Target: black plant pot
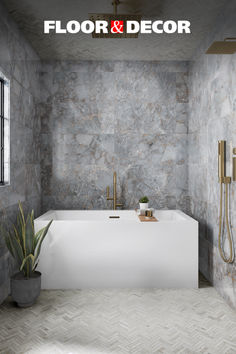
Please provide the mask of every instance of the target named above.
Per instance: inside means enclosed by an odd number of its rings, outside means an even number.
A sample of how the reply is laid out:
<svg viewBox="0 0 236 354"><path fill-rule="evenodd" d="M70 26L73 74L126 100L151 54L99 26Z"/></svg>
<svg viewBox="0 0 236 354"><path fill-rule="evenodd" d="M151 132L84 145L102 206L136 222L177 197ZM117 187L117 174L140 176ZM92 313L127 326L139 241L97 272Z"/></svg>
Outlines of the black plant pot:
<svg viewBox="0 0 236 354"><path fill-rule="evenodd" d="M17 304L20 307L27 307L32 306L35 302L40 293L41 287L41 273L36 271L37 272L34 272L30 278L26 278L22 273L18 273L11 277L11 295L13 299Z"/></svg>

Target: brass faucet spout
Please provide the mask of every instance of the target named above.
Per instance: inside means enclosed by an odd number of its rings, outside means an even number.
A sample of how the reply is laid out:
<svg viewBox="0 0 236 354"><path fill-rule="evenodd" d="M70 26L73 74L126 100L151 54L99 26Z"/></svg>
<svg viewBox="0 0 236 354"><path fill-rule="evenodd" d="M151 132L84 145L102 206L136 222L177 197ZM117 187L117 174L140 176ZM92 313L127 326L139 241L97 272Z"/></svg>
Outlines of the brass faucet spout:
<svg viewBox="0 0 236 354"><path fill-rule="evenodd" d="M114 172L113 177L113 198L110 197L109 186L107 188L107 200L112 200L113 202L113 210L116 210L117 207L121 207L122 205L121 203L117 203L117 176L116 172Z"/></svg>

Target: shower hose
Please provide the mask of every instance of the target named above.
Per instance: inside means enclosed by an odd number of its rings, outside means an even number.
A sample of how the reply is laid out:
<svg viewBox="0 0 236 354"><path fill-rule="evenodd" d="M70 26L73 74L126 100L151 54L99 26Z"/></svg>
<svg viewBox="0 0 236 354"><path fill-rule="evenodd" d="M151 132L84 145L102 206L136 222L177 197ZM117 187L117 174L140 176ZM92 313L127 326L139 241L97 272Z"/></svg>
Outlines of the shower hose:
<svg viewBox="0 0 236 354"><path fill-rule="evenodd" d="M223 211L222 213L223 207L223 182L221 182L220 185L220 211L219 230L218 242L219 250L220 254L225 263L232 263L234 259L233 246L232 236L231 233L229 224L228 207L228 183L225 183L225 215L227 231L227 236L229 244L229 257L227 258L222 247L222 223Z"/></svg>

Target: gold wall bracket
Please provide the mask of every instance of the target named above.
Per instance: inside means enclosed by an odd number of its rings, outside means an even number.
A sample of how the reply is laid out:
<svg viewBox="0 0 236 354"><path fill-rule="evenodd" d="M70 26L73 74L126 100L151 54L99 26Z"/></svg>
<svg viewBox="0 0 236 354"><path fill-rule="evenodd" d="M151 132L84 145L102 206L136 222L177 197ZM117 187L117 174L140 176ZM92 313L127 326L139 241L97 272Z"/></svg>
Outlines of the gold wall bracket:
<svg viewBox="0 0 236 354"><path fill-rule="evenodd" d="M223 183L226 184L230 184L231 182L231 177L224 177L223 179Z"/></svg>
<svg viewBox="0 0 236 354"><path fill-rule="evenodd" d="M231 177L220 177L219 179L219 183L228 184L232 183L231 182Z"/></svg>

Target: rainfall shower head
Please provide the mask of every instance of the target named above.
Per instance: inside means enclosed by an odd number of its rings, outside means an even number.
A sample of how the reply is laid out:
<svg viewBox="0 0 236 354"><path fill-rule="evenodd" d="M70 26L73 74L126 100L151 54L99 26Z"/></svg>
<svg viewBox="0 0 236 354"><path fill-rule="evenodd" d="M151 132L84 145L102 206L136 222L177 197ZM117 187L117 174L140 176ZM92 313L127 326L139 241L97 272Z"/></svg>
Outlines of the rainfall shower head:
<svg viewBox="0 0 236 354"><path fill-rule="evenodd" d="M113 0L112 4L113 6L113 14L111 13L90 13L89 16L90 20L94 22L99 21L106 21L108 24L108 33L97 33L93 32L92 35L93 38L136 38L138 37L138 33L127 33L126 28L126 22L129 21L135 21L140 22L141 20L141 15L132 14L117 14L117 8L120 3L121 3L120 0ZM111 29L111 25L112 21L118 22L117 21L117 20L122 21L124 27L123 28L122 33L120 32L112 33Z"/></svg>
<svg viewBox="0 0 236 354"><path fill-rule="evenodd" d="M227 38L223 41L217 41L212 44L207 51L206 54L232 54L236 53L236 38Z"/></svg>

